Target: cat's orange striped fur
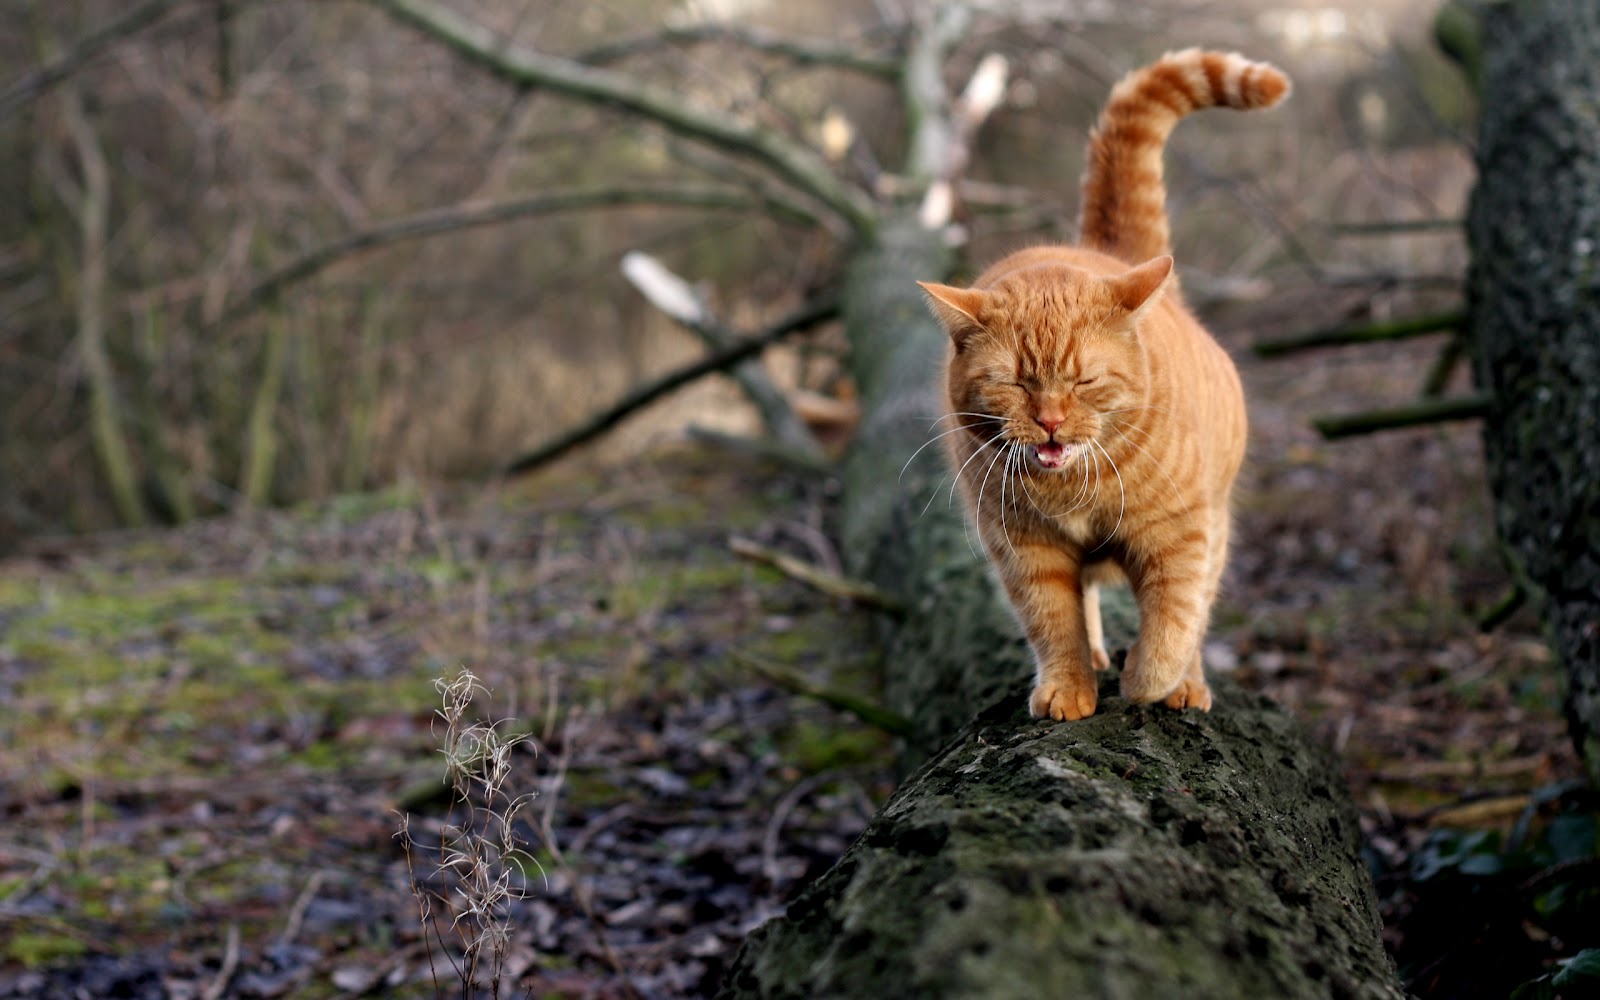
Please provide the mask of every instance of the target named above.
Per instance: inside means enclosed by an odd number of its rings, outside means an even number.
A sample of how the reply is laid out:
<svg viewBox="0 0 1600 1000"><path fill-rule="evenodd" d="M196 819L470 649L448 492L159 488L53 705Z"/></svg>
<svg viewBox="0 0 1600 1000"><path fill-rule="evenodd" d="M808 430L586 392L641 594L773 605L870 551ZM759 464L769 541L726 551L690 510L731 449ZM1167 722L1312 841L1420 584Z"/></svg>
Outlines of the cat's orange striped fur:
<svg viewBox="0 0 1600 1000"><path fill-rule="evenodd" d="M950 428L946 446L969 512L1037 658L1032 714L1064 721L1085 718L1097 709L1095 671L1108 667L1099 611L1099 586L1124 581L1133 587L1142 623L1121 677L1121 694L1133 701L1209 709L1213 699L1202 670L1201 645L1227 556L1230 491L1245 452L1246 414L1239 378L1227 354L1184 307L1172 270L1162 168L1162 149L1177 120L1200 107L1271 107L1287 94L1290 82L1279 70L1235 55L1190 49L1169 54L1117 83L1092 135L1084 182L1079 246L1041 246L1013 253L982 273L969 289L923 283L952 340L946 380Z"/></svg>

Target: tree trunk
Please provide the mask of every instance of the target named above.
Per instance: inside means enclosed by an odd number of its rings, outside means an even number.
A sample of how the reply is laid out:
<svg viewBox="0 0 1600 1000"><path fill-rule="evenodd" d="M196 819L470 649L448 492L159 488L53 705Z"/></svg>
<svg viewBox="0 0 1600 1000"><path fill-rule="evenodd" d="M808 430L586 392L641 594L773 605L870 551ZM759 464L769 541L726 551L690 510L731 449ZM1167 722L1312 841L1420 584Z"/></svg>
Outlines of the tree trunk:
<svg viewBox="0 0 1600 1000"><path fill-rule="evenodd" d="M1484 434L1499 535L1524 586L1537 600L1555 650L1568 675L1567 709L1571 733L1592 779L1600 782L1600 123L1600 9L1591 3L1520 0L1514 3L1485 5L1482 32L1483 107L1478 154L1480 177L1468 218L1473 260L1469 280L1469 326L1476 381L1493 396Z"/></svg>
<svg viewBox="0 0 1600 1000"><path fill-rule="evenodd" d="M1028 652L940 483L944 465L935 444L907 467L908 456L933 435L941 406L935 384L946 338L927 313L913 279L944 277L950 258L935 235L894 217L853 263L844 309L865 416L844 473L842 537L854 569L901 598L911 612L886 638L889 706L914 721L907 763L921 763L846 855L779 918L755 932L740 953L725 988L725 996L972 997L1078 995L1111 997L1400 996L1359 845L1358 824L1335 763L1281 708L1228 684L1217 685L1217 707L1209 714L1128 705L1107 681L1098 715L1079 723L1043 724L1027 716Z"/></svg>

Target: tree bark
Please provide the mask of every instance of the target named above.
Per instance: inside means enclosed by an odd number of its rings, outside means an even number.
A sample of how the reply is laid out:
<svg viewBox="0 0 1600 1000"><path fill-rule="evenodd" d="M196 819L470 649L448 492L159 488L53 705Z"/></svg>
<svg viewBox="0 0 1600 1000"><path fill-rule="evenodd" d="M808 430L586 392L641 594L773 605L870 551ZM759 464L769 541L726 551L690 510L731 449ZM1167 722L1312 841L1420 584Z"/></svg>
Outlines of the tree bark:
<svg viewBox="0 0 1600 1000"><path fill-rule="evenodd" d="M1381 923L1360 848L1358 823L1335 762L1274 704L1223 682L1212 713L1181 713L1123 703L1108 677L1099 714L1083 722L1051 725L1028 717L1029 654L942 486L943 464L935 446L907 460L933 433L945 336L929 318L913 279L944 276L950 259L937 235L892 217L854 261L843 305L864 418L845 467L841 533L851 570L900 598L910 610L902 626L886 629L888 706L911 721L906 760L916 769L835 867L746 942L724 988L727 997L1304 996L1401 997L1381 936ZM1128 636L1133 619L1126 603L1107 631Z"/></svg>
<svg viewBox="0 0 1600 1000"><path fill-rule="evenodd" d="M1537 601L1554 648L1568 676L1567 710L1571 733L1593 781L1600 781L1600 127L1600 7L1547 0L1484 5L1481 38L1484 99L1477 156L1481 176L1470 209L1469 333L1476 382L1493 397L1484 436L1499 535L1523 584Z"/></svg>

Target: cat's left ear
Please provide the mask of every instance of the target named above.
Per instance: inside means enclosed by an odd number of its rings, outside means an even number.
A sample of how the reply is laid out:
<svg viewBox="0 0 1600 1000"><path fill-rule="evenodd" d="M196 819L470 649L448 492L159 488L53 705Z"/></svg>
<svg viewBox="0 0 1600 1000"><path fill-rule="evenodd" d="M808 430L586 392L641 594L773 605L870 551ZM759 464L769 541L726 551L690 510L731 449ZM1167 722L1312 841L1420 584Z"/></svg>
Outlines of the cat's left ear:
<svg viewBox="0 0 1600 1000"><path fill-rule="evenodd" d="M931 309L947 329L957 349L961 349L968 336L982 328L981 314L985 297L984 292L977 289L962 289L930 282L918 282L919 286L928 294Z"/></svg>
<svg viewBox="0 0 1600 1000"><path fill-rule="evenodd" d="M1136 318L1159 300L1160 294L1172 275L1174 260L1171 255L1161 255L1122 274L1108 279L1108 283L1120 306L1128 312L1132 318Z"/></svg>

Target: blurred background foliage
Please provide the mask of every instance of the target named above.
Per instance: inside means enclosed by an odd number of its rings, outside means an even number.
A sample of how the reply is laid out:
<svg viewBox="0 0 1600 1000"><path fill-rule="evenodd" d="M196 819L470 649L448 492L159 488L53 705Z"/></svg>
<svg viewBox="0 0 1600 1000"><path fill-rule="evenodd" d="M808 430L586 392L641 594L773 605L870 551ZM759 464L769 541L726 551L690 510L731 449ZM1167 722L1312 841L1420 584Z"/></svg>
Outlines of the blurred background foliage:
<svg viewBox="0 0 1600 1000"><path fill-rule="evenodd" d="M0 512L0 547L28 535L183 520L249 505L288 503L381 486L406 476L481 476L649 376L703 350L647 306L617 275L616 260L629 249L647 250L703 285L726 319L748 329L834 280L848 248L803 202L743 165L618 114L503 84L359 0L184 0L49 87L37 87L29 67L49 66L134 9L129 0L3 0L0 63L8 68L0 113ZM1108 86L1121 72L1166 48L1201 43L1283 61L1298 81L1292 110L1178 136L1169 168L1187 288L1208 307L1222 308L1288 282L1324 287L1336 312L1351 288L1371 314L1455 295L1464 253L1451 220L1470 185L1470 90L1428 39L1428 12L1404 3L990 3L948 72L961 80L986 51L1002 51L1013 66L1009 95L979 141L969 223L975 260L1027 241L1071 235L1084 133ZM893 59L905 4L849 0L796 4L665 0L454 0L450 6L517 45L627 72L727 115L754 120L825 148L848 122L837 170L870 190L893 187L878 165L897 162L902 109L890 74L801 61L709 30L727 23ZM722 207L638 204L535 214L331 256L291 282L274 283L298 261L423 212L452 214L557 193L665 190L716 192ZM613 453L641 448L689 423L748 423L728 386L705 384L636 419L605 445ZM1444 218L1444 228L1352 240L1334 231L1336 222ZM824 391L838 389L826 336L782 376Z"/></svg>

